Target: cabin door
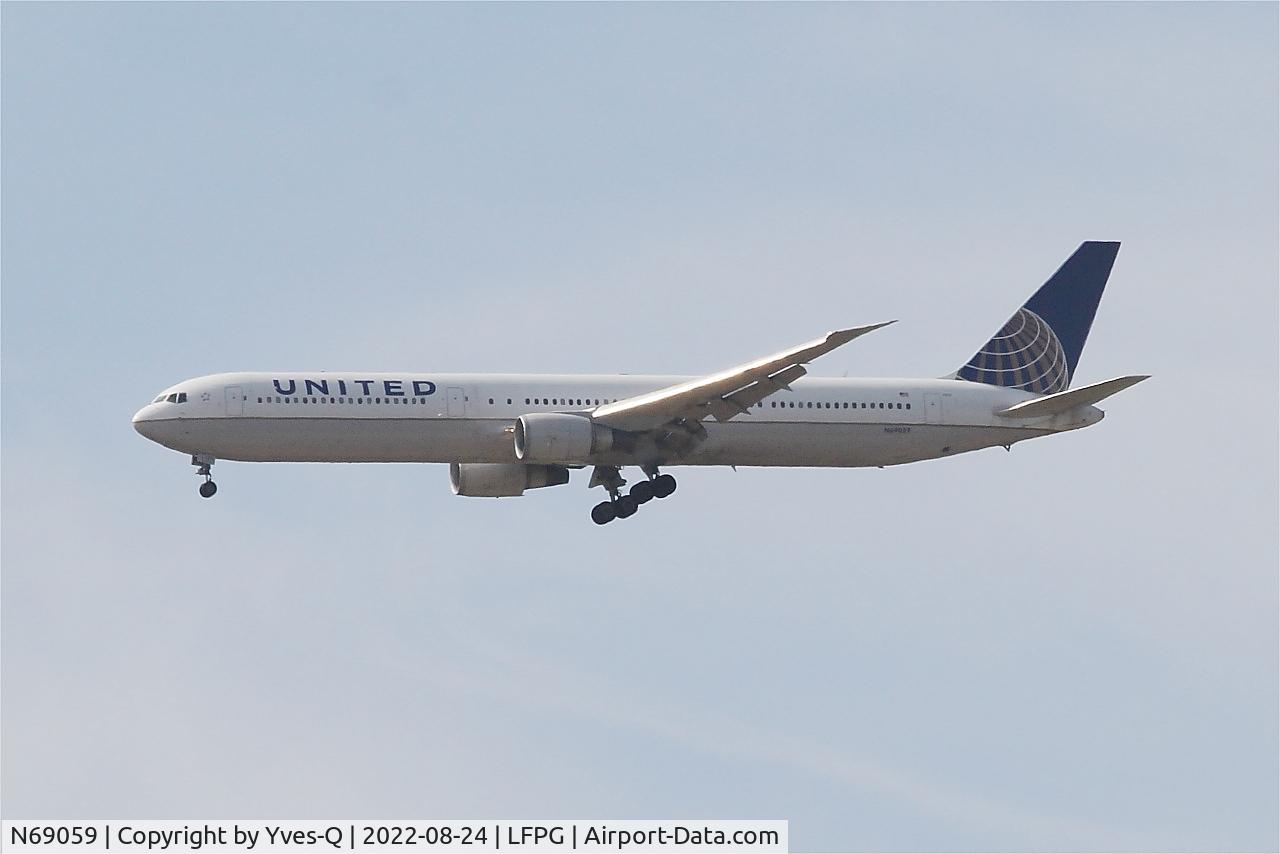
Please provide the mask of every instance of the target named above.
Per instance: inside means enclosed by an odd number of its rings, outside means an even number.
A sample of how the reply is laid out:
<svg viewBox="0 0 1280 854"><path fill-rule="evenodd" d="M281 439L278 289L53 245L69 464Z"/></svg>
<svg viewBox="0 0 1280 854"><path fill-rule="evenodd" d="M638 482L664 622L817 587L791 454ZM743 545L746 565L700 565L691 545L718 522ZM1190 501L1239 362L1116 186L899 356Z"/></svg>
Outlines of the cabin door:
<svg viewBox="0 0 1280 854"><path fill-rule="evenodd" d="M935 393L924 394L925 420L927 424L942 424L942 395Z"/></svg>
<svg viewBox="0 0 1280 854"><path fill-rule="evenodd" d="M245 401L241 386L229 386L225 388L225 414L231 416L238 416L243 415Z"/></svg>
<svg viewBox="0 0 1280 854"><path fill-rule="evenodd" d="M465 414L465 393L463 388L459 387L449 387L447 390L447 413L449 417L463 417Z"/></svg>

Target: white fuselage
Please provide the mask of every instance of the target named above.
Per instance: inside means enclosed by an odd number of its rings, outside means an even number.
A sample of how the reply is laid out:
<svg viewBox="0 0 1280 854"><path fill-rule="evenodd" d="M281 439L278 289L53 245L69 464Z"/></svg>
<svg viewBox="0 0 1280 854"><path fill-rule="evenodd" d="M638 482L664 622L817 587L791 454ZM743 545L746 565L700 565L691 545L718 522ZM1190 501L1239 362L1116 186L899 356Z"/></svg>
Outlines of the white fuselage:
<svg viewBox="0 0 1280 854"><path fill-rule="evenodd" d="M371 462L516 463L512 425L522 414L558 412L588 414L599 405L674 385L690 378L670 376L287 372L218 374L180 382L135 415L133 424L141 434L173 450L225 460L299 462ZM728 421L705 420L706 438L675 459L642 445L624 454L611 452L578 461L583 465L620 465L885 466L941 457L1087 426L1102 419L1102 411L1092 406L1050 418L1012 419L994 413L1037 396L1027 392L952 379L841 379L805 377ZM184 403L168 400L182 393Z"/></svg>

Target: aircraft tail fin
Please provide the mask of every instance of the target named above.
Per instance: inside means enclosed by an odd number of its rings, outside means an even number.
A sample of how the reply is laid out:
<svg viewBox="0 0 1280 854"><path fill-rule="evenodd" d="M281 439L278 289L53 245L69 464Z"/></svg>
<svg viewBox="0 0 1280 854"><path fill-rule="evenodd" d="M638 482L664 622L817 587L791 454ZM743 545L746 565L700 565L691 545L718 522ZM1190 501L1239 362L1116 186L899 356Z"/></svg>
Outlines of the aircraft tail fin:
<svg viewBox="0 0 1280 854"><path fill-rule="evenodd" d="M1119 242L1088 241L1082 244L1053 275L953 377L959 379L1046 394L1060 393L1069 387L1120 246Z"/></svg>

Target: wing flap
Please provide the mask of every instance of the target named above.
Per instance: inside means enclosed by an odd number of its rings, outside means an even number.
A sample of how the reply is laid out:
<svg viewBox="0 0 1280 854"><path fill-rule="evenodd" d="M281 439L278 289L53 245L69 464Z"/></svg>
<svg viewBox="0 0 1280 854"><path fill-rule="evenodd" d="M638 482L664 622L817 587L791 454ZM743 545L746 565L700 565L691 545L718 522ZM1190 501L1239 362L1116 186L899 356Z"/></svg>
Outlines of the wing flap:
<svg viewBox="0 0 1280 854"><path fill-rule="evenodd" d="M1148 378L1150 375L1135 375L1117 378L1029 400L996 412L997 416L1009 418L1032 418L1056 415L1081 406L1095 404Z"/></svg>
<svg viewBox="0 0 1280 854"><path fill-rule="evenodd" d="M624 430L643 430L655 428L675 419L692 418L699 420L709 416L726 420L744 412L753 404L770 394L783 388L806 372L802 365L862 335L888 325L894 321L830 332L825 336L764 358L714 374L601 406L593 412L593 419L598 423Z"/></svg>
<svg viewBox="0 0 1280 854"><path fill-rule="evenodd" d="M794 365L783 370L756 381L730 394L709 403L708 407L710 415L718 421L728 420L740 414L750 414L750 408L775 392L790 388L790 383L806 374L807 370L802 365Z"/></svg>

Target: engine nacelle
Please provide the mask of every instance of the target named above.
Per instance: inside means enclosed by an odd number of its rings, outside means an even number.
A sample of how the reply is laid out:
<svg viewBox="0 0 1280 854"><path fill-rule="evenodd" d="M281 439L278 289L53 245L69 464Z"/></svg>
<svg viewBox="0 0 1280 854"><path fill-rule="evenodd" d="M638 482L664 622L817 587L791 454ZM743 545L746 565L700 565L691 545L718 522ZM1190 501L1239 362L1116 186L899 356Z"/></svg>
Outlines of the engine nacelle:
<svg viewBox="0 0 1280 854"><path fill-rule="evenodd" d="M569 470L563 466L545 465L470 463L450 463L450 483L454 495L477 497L511 497L523 495L524 490L564 484L569 481Z"/></svg>
<svg viewBox="0 0 1280 854"><path fill-rule="evenodd" d="M556 413L538 413L518 417L515 427L515 449L517 458L525 462L542 463L583 464L594 454L607 452L612 449L615 437L612 429L595 423L585 416Z"/></svg>

